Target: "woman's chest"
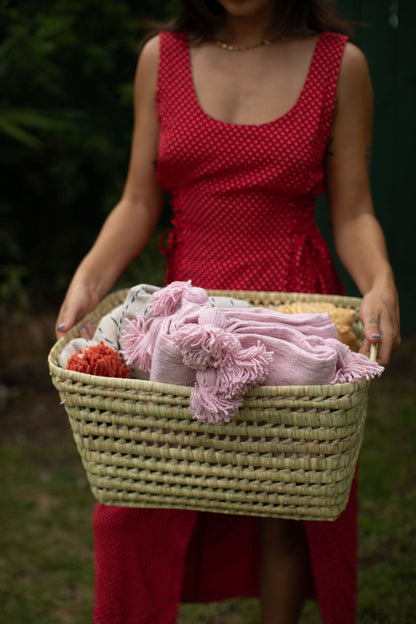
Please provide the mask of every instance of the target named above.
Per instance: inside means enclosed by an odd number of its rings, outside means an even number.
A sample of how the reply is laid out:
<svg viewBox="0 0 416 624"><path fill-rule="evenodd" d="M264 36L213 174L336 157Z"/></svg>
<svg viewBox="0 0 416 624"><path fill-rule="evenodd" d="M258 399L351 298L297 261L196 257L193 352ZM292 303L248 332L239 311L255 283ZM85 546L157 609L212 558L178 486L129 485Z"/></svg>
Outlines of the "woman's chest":
<svg viewBox="0 0 416 624"><path fill-rule="evenodd" d="M230 187L264 187L283 192L290 192L303 178L309 186L310 173L322 168L325 138L322 128L322 109L325 93L322 80L316 88L308 55L291 82L286 72L273 72L270 58L263 66L257 62L247 63L238 69L233 62L219 66L213 59L193 54L196 50L185 48L175 49L176 53L169 56L159 81L158 108L160 126L158 176L163 187L169 190L208 180L214 185L222 184L224 179ZM276 97L279 89L286 97ZM224 57L236 60L239 56Z"/></svg>
<svg viewBox="0 0 416 624"><path fill-rule="evenodd" d="M190 49L190 61L194 93L202 110L213 119L233 124L261 125L282 117L296 105L306 83L316 44L316 37L312 37L304 41L287 43L245 52L241 52L218 50L213 44Z"/></svg>

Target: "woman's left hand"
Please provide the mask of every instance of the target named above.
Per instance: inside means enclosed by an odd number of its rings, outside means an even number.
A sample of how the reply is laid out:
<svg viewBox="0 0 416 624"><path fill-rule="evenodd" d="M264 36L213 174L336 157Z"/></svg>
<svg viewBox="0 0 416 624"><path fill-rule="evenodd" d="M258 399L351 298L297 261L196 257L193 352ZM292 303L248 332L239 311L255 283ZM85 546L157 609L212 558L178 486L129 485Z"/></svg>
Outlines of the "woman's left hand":
<svg viewBox="0 0 416 624"><path fill-rule="evenodd" d="M371 344L378 343L379 345L377 360L381 365L386 366L390 359L392 351L398 347L401 341L400 332L398 296L394 284L384 284L374 287L365 294L363 298L360 310L360 316L364 326L365 336L359 352L369 355Z"/></svg>

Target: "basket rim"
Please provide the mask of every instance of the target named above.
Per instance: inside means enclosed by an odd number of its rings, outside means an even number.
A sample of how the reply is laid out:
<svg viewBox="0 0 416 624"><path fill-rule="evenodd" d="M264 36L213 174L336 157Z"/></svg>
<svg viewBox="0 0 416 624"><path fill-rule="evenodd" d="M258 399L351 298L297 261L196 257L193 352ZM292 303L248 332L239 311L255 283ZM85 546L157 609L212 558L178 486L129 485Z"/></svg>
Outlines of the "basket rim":
<svg viewBox="0 0 416 624"><path fill-rule="evenodd" d="M71 380L88 386L109 387L140 392L166 394L190 397L193 386L185 386L138 379L105 377L67 370L54 363L53 347L48 358L49 369L51 376L57 379ZM255 396L263 397L279 395L292 396L306 395L315 396L337 396L351 393L354 390L365 388L371 380L363 379L358 381L339 384L316 385L266 386L256 386L248 391L244 396L251 397Z"/></svg>
<svg viewBox="0 0 416 624"><path fill-rule="evenodd" d="M53 345L48 354L48 363L50 375L55 378L69 380L90 386L109 387L148 393L170 394L187 397L191 395L192 387L131 378L110 378L73 371L62 368L58 363L58 354L66 344L78 335L78 330L88 316L86 315L64 336ZM339 295L333 295L314 293L277 292L265 291L223 290L207 289L208 296L223 296L248 299L250 295L263 301L270 302L278 296L284 299L293 299L293 301L320 301L352 308L358 313L362 298ZM256 396L265 397L278 394L288 396L302 395L315 396L337 396L350 393L354 390L364 389L371 381L363 378L362 380L340 384L312 385L268 386L258 386L249 390L245 396ZM129 288L111 292L101 300L94 310L95 311L117 296L126 298Z"/></svg>
<svg viewBox="0 0 416 624"><path fill-rule="evenodd" d="M231 290L207 289L208 296L223 296L237 298L247 298L249 294L257 299L260 298L265 301L272 301L277 296L282 298L300 302L309 301L319 301L338 305L342 304L342 307L349 307L354 308L358 311L362 301L361 297L342 295L299 292L285 291L269 291L247 290Z"/></svg>

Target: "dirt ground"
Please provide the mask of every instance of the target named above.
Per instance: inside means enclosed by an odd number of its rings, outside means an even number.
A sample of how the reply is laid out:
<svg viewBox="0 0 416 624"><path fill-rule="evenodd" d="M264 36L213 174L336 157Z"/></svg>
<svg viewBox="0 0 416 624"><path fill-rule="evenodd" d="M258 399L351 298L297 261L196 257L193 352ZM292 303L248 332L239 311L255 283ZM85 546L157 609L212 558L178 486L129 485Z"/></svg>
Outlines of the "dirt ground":
<svg viewBox="0 0 416 624"><path fill-rule="evenodd" d="M2 442L20 442L41 440L43 444L53 443L54 439L71 434L63 408L59 403L59 398L49 375L47 360L48 353L54 342L55 309L46 307L39 313L18 319L11 318L5 309L0 309L0 398L1 438Z"/></svg>

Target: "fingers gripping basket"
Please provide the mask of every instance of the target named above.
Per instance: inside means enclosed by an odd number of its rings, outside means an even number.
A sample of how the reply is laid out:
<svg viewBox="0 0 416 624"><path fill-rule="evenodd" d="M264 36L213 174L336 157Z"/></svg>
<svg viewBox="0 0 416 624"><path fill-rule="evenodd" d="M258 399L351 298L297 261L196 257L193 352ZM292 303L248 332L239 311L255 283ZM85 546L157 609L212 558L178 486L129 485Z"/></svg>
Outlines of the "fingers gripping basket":
<svg viewBox="0 0 416 624"><path fill-rule="evenodd" d="M248 393L236 417L229 424L205 424L193 419L188 410L191 388L138 380L99 377L62 369L58 364L58 358L64 346L79 333L76 327L51 348L49 366L53 381L68 414L74 437L94 495L101 503L120 506L192 509L215 512L312 520L332 520L337 518L346 506L363 436L369 384L368 380L336 385L314 386L258 387ZM360 342L363 329L357 317L361 299L307 294L210 291L214 296L219 294L248 299L253 305L269 307L300 301L326 301L341 307L355 308L357 312L353 328ZM88 318L95 321L124 301L128 291L119 291L108 296Z"/></svg>

